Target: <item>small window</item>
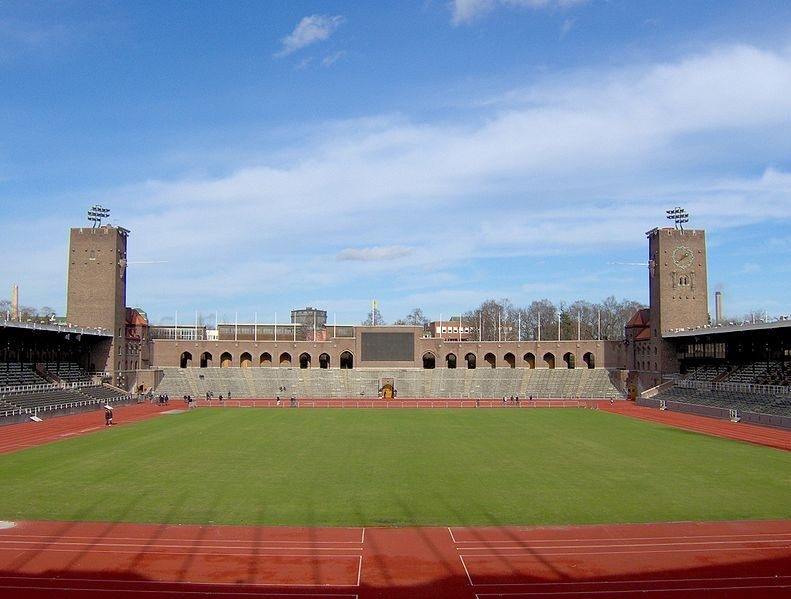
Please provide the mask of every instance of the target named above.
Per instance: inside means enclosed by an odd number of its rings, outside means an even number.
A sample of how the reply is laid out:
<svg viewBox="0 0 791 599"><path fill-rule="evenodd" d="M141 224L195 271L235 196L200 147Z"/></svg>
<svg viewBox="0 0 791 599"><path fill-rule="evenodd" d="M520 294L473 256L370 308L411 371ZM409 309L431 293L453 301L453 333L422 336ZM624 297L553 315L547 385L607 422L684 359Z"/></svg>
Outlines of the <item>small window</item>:
<svg viewBox="0 0 791 599"><path fill-rule="evenodd" d="M90 252L89 259L92 260L96 260L95 250L91 249Z"/></svg>

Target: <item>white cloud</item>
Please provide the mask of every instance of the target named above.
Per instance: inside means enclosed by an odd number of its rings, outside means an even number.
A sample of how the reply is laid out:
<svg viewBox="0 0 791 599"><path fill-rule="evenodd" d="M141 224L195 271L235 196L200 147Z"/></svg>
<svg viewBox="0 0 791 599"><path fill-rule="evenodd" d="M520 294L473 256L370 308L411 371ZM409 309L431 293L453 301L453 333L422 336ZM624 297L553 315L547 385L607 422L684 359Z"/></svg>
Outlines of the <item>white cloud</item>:
<svg viewBox="0 0 791 599"><path fill-rule="evenodd" d="M322 15L310 15L302 18L291 34L283 38L281 50L275 56L280 57L285 56L312 44L329 39L336 29L345 22L345 17L338 15L334 16Z"/></svg>
<svg viewBox="0 0 791 599"><path fill-rule="evenodd" d="M72 42L73 32L65 26L57 25L46 27L39 25L33 25L22 21L9 19L0 19L0 63L12 61L27 53L41 53L50 54L62 48Z"/></svg>
<svg viewBox="0 0 791 599"><path fill-rule="evenodd" d="M560 30L560 37L562 38L566 36L574 27L576 23L576 19L568 18L562 22Z"/></svg>
<svg viewBox="0 0 791 599"><path fill-rule="evenodd" d="M391 260L405 257L414 252L412 248L397 246L376 246L378 247L362 248L360 249L348 248L341 251L336 256L338 260L347 261L380 261Z"/></svg>
<svg viewBox="0 0 791 599"><path fill-rule="evenodd" d="M382 260L398 258L396 269L412 272L411 284L431 285L438 255L446 268L456 268L475 257L565 255L641 243L641 232L661 222L667 205L685 205L693 215L693 224L706 221L708 227L726 227L791 214L791 175L781 170L763 169L758 177L674 176L656 175L656 170L675 166L676 156L688 154L687 139L713 135L739 153L741 131L786 128L791 122L791 96L780 92L791 88L791 58L747 47L731 47L672 63L611 72L591 82L583 73L523 90L520 101L485 107L476 121L447 125L416 124L400 116L355 119L317 127L315 138L292 150L291 163L242 168L223 178L156 181L111 194L118 205L128 200L137 209L125 217L140 245L157 247L159 259L168 260L172 283L182 290L201 285L200 293L209 287L213 269L224 285L232 285L226 260L242 257L292 288L377 277ZM251 253L253 247L291 247L295 235L301 238L299 254ZM770 163L790 149L786 139L776 151L767 139L762 150ZM292 264L288 272L270 271L285 258ZM194 268L208 270L205 285L195 278ZM699 166L708 164L706 155L689 157ZM211 249L219 239L225 249L222 255ZM189 255L193 270L185 269L182 256ZM347 247L351 236L362 250ZM337 256L337 261L320 260L322 255Z"/></svg>
<svg viewBox="0 0 791 599"><path fill-rule="evenodd" d="M114 217L131 229L130 258L164 260L168 263L130 271L130 301L156 312L156 301L171 307L179 298L197 297L231 310L228 298L250 294L261 305L271 305L286 294L315 297L341 286L351 302L359 290L385 288L402 298L432 298L439 287L449 296L492 284L473 265L480 259L524 265L523 277L511 288L536 290L558 264L567 272L585 255L608 261L641 262L645 230L664 224L664 209L678 204L692 214L691 226L716 230L791 217L791 172L767 165L784 164L791 152L787 131L791 118L791 55L732 45L671 63L642 65L598 73L572 72L475 106L462 122L418 123L403 115L376 115L315 125L311 137L301 137L274 159L260 159L252 166L227 167L228 176L144 182L125 189L101 190L84 202L98 201L113 208ZM21 239L18 253L11 249L0 267L0 279L16 281L31 268ZM18 223L0 221L0 234L15 240ZM56 277L63 260L47 270L46 282ZM750 138L760 140L745 150ZM499 295L508 295L507 282Z"/></svg>
<svg viewBox="0 0 791 599"><path fill-rule="evenodd" d="M324 57L321 62L322 66L328 67L330 66L342 58L347 53L344 51L338 51Z"/></svg>
<svg viewBox="0 0 791 599"><path fill-rule="evenodd" d="M531 8L535 9L546 8L561 8L586 2L588 0L454 0L451 2L452 22L455 24L472 22L498 6L504 6L522 8Z"/></svg>

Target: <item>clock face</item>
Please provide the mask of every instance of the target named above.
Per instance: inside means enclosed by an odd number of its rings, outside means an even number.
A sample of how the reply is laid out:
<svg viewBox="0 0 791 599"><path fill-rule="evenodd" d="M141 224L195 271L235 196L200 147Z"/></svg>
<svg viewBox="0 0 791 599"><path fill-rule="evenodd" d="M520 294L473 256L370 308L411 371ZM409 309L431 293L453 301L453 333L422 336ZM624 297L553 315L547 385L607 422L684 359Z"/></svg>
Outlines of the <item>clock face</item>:
<svg viewBox="0 0 791 599"><path fill-rule="evenodd" d="M685 269L689 268L694 262L694 254L689 248L682 246L678 246L673 250L672 257L674 264L679 267Z"/></svg>

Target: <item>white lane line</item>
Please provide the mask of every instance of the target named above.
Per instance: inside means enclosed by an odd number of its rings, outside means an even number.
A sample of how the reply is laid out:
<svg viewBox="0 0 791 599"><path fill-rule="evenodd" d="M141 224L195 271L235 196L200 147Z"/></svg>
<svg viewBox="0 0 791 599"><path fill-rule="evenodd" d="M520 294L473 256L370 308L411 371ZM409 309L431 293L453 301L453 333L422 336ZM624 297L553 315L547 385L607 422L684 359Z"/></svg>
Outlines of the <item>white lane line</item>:
<svg viewBox="0 0 791 599"><path fill-rule="evenodd" d="M620 589L573 591L549 591L514 593L490 593L476 594L476 599L482 599L486 597L507 597L560 596L581 595L585 596L607 594L629 594L633 595L649 593L664 593L725 591L746 590L752 591L762 589L780 589L791 588L791 585L754 585L749 586L707 587L684 587L661 589L634 589L632 590Z"/></svg>
<svg viewBox="0 0 791 599"><path fill-rule="evenodd" d="M243 546L182 544L109 543L99 542L95 543L85 542L55 542L35 541L5 540L0 538L0 548L7 546L21 546L19 545L49 547L53 546L76 547L118 547L148 549L154 550L159 549L197 549L220 550L224 549L237 550L249 549L252 551L281 549L285 550L306 551L362 551L362 547L315 547L311 546L303 547L285 546L287 547L257 545Z"/></svg>
<svg viewBox="0 0 791 599"><path fill-rule="evenodd" d="M450 535L451 539L454 544L458 544L458 542L455 538L454 534L451 528L452 527L447 527L447 529Z"/></svg>
<svg viewBox="0 0 791 599"><path fill-rule="evenodd" d="M708 546L715 545L752 544L779 543L788 543L791 539L764 539L752 540L742 539L744 540L720 541L691 541L660 543L631 543L627 544L565 545L519 545L496 547L498 546L468 547L463 547L458 549L463 551L480 550L496 551L517 550L522 549L526 550L549 549L570 549L577 548L582 549L605 548L617 549L621 548L644 547L663 547L704 545Z"/></svg>
<svg viewBox="0 0 791 599"><path fill-rule="evenodd" d="M205 597L206 591L161 590L163 589L150 590L140 589L110 589L89 587L85 588L73 587L51 587L19 586L0 586L0 589L19 590L57 591L61 593L89 593L136 594L160 594L164 592L170 595L194 595ZM358 594L327 594L305 593L262 593L258 591L245 592L239 591L222 591L223 596L234 596L255 597L261 599L269 597L287 597L291 598L310 597L323 598L327 597L359 599ZM276 585L280 586L290 586L288 585Z"/></svg>
<svg viewBox="0 0 791 599"><path fill-rule="evenodd" d="M472 585L478 587L493 586L497 587L506 586L537 587L590 586L619 585L652 584L717 582L750 581L758 581L762 580L773 581L779 581L791 578L791 576L777 575L779 576L755 576L733 577L690 578L672 579L636 579L614 580L587 580L571 581L539 582L509 583L479 583Z"/></svg>
<svg viewBox="0 0 791 599"><path fill-rule="evenodd" d="M475 543L528 543L563 542L573 543L574 542L589 542L608 541L612 542L627 541L637 541L697 539L714 538L727 538L731 539L744 537L781 536L791 537L791 532L776 532L710 535L651 536L631 537L607 537L585 538L553 539L535 539L531 538L515 539L494 539L488 540L484 538L480 538L469 540L456 540L451 531L451 536L456 544Z"/></svg>
<svg viewBox="0 0 791 599"><path fill-rule="evenodd" d="M473 582L472 581L470 574L463 557L462 555L459 555L459 557L463 566L463 567L468 579L469 586L475 586Z"/></svg>
<svg viewBox="0 0 791 599"><path fill-rule="evenodd" d="M224 557L268 557L273 558L277 557L290 558L333 559L358 559L360 554L346 555L331 555L311 554L307 553L299 554L269 553L271 554L251 553L226 553L208 552L156 551L146 550L143 555L153 557L166 555L169 556L201 556ZM0 548L0 552L31 552L42 553L46 552L57 553L82 553L86 556L97 554L111 554L140 555L140 551L110 550L93 549L88 552L82 552L72 549L42 548Z"/></svg>
<svg viewBox="0 0 791 599"><path fill-rule="evenodd" d="M66 541L75 540L85 540L92 545L98 541L130 541L137 542L142 545L146 545L152 542L164 542L190 544L201 543L216 543L253 545L262 543L275 544L285 544L298 543L315 545L336 544L340 545L353 544L360 544L360 541L315 541L306 539L298 540L254 539L218 539L214 540L203 538L167 538L129 537L93 536L45 535L8 533L0 532L0 540L18 538L25 540L42 539L41 543L56 542L54 539Z"/></svg>
<svg viewBox="0 0 791 599"><path fill-rule="evenodd" d="M539 558L557 556L572 556L615 555L636 555L656 553L699 553L747 551L761 551L768 552L772 551L791 550L791 546L783 547L760 547L738 548L690 549L656 550L634 551L625 551L615 552L611 551L597 552L570 552L548 553L525 552L519 553L475 554L465 556L468 558L492 558L515 557L534 557Z"/></svg>

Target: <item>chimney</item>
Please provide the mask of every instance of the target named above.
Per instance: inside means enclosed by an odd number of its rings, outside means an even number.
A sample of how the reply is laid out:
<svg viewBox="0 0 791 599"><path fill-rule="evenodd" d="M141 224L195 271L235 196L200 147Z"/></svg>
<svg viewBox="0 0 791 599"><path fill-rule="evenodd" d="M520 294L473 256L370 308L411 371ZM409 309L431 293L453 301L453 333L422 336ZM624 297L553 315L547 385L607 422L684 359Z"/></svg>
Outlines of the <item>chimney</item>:
<svg viewBox="0 0 791 599"><path fill-rule="evenodd" d="M18 286L14 285L12 288L12 297L11 301L12 305L12 320L20 320L19 309Z"/></svg>
<svg viewBox="0 0 791 599"><path fill-rule="evenodd" d="M722 322L722 291L715 291L715 324L718 324Z"/></svg>

